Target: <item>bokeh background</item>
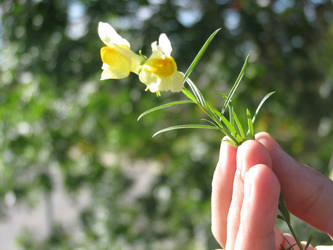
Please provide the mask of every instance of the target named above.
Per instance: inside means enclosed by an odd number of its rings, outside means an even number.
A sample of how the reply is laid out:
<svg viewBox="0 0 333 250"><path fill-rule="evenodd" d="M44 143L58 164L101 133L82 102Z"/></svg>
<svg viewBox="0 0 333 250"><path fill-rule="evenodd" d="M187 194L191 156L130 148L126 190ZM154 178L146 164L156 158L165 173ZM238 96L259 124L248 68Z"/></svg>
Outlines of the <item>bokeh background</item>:
<svg viewBox="0 0 333 250"><path fill-rule="evenodd" d="M259 115L255 130L269 132L297 159L329 176L333 164L332 99L333 75L333 0L259 0L253 1L233 0L94 0L0 0L0 240L4 249L211 249L218 246L210 233L210 198L212 174L216 165L221 136L217 132L192 130L175 131L153 138L152 133L169 125L198 122L203 116L195 106L186 105L150 115L137 123L137 116L147 109L169 101L182 99L183 95L166 93L159 97L144 91L145 87L133 74L128 79L100 81L101 65L99 50L102 45L97 33L98 21L110 22L131 43L133 50L149 55L151 43L164 31L172 42L174 55L180 71L185 71L207 37L217 28L222 28L191 77L212 104L217 107L223 103L220 93L229 91L247 54L252 54L245 78L235 100L239 113L247 107L254 111L261 98L271 90L277 91ZM294 220L303 239L312 231L315 244L331 243L328 237L298 221Z"/></svg>

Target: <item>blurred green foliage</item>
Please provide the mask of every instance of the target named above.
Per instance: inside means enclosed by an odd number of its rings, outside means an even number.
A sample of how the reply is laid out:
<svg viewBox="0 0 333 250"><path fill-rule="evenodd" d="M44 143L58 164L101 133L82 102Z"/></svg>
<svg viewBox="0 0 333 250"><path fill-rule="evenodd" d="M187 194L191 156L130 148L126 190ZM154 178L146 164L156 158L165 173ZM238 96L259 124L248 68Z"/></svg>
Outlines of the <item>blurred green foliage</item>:
<svg viewBox="0 0 333 250"><path fill-rule="evenodd" d="M223 0L119 0L115 1L65 0L50 1L42 0L1 0L0 5L0 186L0 212L5 217L9 208L5 201L8 194L14 195L17 202L33 205L38 196L44 193L49 194L54 188L54 170L60 171L65 190L76 200L82 189L89 191L90 201L79 215L81 234L77 235L69 228L55 222L48 238L42 241L34 238L34 232L24 231L18 241L23 249L211 249L218 246L210 233L210 196L212 175L218 156L219 140L217 132L188 130L173 132L151 139L152 132L170 125L199 121L201 113L190 105L147 116L137 124L136 119L141 112L156 105L181 98L180 94L164 94L159 98L145 91L145 86L133 76L123 80L100 81L101 65L99 50L102 44L97 35L98 21L108 22L130 41L135 51L142 49L145 54L150 54L150 45L163 31L170 37L174 49L173 54L181 71L185 70L209 34L217 28L223 28L191 76L210 102L217 106L223 104L219 93L226 92L231 87L247 53L251 53L250 65L236 100L238 107L248 107L253 111L261 98L272 89L277 91L258 117L257 130L269 131L292 155L327 175L333 150L332 116L333 52L333 9L331 0L288 1L280 0L235 1ZM329 243L328 237L314 233L314 243ZM138 181L145 183L146 188L136 193Z"/></svg>

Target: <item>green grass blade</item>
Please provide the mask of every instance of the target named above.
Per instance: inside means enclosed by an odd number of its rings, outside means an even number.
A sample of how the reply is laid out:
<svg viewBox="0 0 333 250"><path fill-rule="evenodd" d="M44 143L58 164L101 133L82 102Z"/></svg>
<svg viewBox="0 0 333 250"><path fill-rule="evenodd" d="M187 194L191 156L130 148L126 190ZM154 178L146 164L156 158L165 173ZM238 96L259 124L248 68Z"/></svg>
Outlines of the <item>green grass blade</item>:
<svg viewBox="0 0 333 250"><path fill-rule="evenodd" d="M233 116L238 129L239 133L241 137L241 138L245 138L245 135L244 130L240 121L237 116L236 112L233 112Z"/></svg>
<svg viewBox="0 0 333 250"><path fill-rule="evenodd" d="M193 103L193 101L191 100L185 100L181 101L177 101L168 103L154 107L148 110L147 110L141 114L140 115L137 119L138 122L143 116L144 116L148 114L159 110L168 108L173 106L182 104Z"/></svg>
<svg viewBox="0 0 333 250"><path fill-rule="evenodd" d="M225 110L229 107L228 106L232 99L244 75L245 71L246 68L248 63L249 56L248 54L245 60L241 70L233 86L229 92L222 109L222 112L220 113L224 114Z"/></svg>
<svg viewBox="0 0 333 250"><path fill-rule="evenodd" d="M256 117L261 109L266 100L276 92L277 91L273 91L271 92L270 92L264 96L264 97L259 104L254 115L252 119L252 123L254 123L256 118Z"/></svg>
<svg viewBox="0 0 333 250"><path fill-rule="evenodd" d="M208 46L212 41L215 36L221 29L220 27L219 29L215 30L208 38L202 47L197 54L187 70L185 74L185 81L188 78L195 67L198 63L202 56L206 50Z"/></svg>
<svg viewBox="0 0 333 250"><path fill-rule="evenodd" d="M187 78L186 81L189 85L197 101L202 107L206 107L206 102L203 96L200 91L196 86L191 80L192 79Z"/></svg>
<svg viewBox="0 0 333 250"><path fill-rule="evenodd" d="M185 124L183 125L177 125L162 129L153 134L153 138L154 137L162 133L163 133L174 130L185 129L208 129L219 130L219 128L210 125L194 124Z"/></svg>
<svg viewBox="0 0 333 250"><path fill-rule="evenodd" d="M249 110L250 109L246 109L247 118L248 124L248 134L250 135L251 139L254 139L254 128L252 120L251 114Z"/></svg>

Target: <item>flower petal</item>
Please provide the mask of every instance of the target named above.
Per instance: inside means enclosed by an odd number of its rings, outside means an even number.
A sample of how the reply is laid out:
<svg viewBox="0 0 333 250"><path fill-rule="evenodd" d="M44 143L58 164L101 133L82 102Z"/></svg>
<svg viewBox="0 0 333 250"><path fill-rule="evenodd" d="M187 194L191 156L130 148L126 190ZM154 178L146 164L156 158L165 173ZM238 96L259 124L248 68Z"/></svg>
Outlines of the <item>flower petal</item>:
<svg viewBox="0 0 333 250"><path fill-rule="evenodd" d="M166 56L170 56L172 51L172 48L170 40L168 38L165 33L162 33L159 37L159 46L163 52Z"/></svg>
<svg viewBox="0 0 333 250"><path fill-rule="evenodd" d="M110 24L102 22L99 22L98 27L98 33L101 40L108 46L112 47L114 44L127 47L130 48L130 44L127 40L120 36Z"/></svg>
<svg viewBox="0 0 333 250"><path fill-rule="evenodd" d="M181 72L177 71L171 76L167 78L163 79L159 86L159 90L162 91L180 92L184 86L184 74Z"/></svg>
<svg viewBox="0 0 333 250"><path fill-rule="evenodd" d="M113 79L119 79L126 78L129 74L130 72L126 70L122 69L113 69L106 64L103 64L103 68L102 66L103 71L101 75L101 76L100 80Z"/></svg>

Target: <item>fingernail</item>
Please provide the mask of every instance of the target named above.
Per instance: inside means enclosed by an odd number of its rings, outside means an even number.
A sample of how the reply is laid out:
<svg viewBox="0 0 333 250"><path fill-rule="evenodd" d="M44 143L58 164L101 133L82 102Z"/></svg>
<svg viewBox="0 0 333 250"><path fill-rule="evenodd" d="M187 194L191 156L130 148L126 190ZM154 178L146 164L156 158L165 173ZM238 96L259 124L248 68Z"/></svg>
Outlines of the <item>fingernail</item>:
<svg viewBox="0 0 333 250"><path fill-rule="evenodd" d="M245 174L247 170L248 169L245 169L244 163L243 159L245 158L243 156L244 152L242 144L242 145L239 146L237 153L237 169L239 170L240 174L240 175L243 181L245 178Z"/></svg>
<svg viewBox="0 0 333 250"><path fill-rule="evenodd" d="M219 157L219 162L218 166L223 167L225 160L227 156L227 143L229 142L225 141L229 138L225 137L224 137L221 142Z"/></svg>

